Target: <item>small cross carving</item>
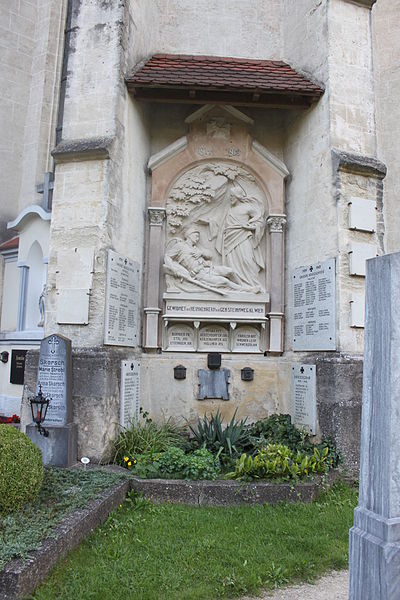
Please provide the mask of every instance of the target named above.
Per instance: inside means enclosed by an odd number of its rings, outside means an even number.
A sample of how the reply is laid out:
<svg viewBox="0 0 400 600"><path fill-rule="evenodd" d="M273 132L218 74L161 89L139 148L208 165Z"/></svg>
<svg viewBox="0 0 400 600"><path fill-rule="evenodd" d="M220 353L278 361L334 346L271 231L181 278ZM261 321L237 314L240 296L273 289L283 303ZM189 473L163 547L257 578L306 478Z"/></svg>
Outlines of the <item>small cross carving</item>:
<svg viewBox="0 0 400 600"><path fill-rule="evenodd" d="M310 266L309 271L312 272L314 271L312 270L314 270L312 266Z"/></svg>
<svg viewBox="0 0 400 600"><path fill-rule="evenodd" d="M301 367L300 369L300 373L303 374L304 372L304 367Z"/></svg>
<svg viewBox="0 0 400 600"><path fill-rule="evenodd" d="M55 336L53 336L49 339L48 343L50 347L50 353L52 354L56 353L56 348L59 344L59 342Z"/></svg>

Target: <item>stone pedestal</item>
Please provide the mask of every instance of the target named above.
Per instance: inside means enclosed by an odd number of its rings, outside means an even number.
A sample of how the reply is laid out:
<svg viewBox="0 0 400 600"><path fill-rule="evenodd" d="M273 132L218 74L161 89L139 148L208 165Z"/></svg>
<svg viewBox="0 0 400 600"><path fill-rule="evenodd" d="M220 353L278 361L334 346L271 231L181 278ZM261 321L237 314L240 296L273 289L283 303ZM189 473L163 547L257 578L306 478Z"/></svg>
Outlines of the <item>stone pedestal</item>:
<svg viewBox="0 0 400 600"><path fill-rule="evenodd" d="M59 467L69 467L73 465L77 462L77 427L75 423L70 423L65 426L59 427L45 427L49 434L47 438L39 434L36 425L32 424L26 427L26 435L39 447L42 452L42 459L44 464Z"/></svg>
<svg viewBox="0 0 400 600"><path fill-rule="evenodd" d="M400 252L367 261L367 276L365 346L363 381L360 486L359 505L355 510L354 525L350 532L350 600L400 600L400 378Z"/></svg>

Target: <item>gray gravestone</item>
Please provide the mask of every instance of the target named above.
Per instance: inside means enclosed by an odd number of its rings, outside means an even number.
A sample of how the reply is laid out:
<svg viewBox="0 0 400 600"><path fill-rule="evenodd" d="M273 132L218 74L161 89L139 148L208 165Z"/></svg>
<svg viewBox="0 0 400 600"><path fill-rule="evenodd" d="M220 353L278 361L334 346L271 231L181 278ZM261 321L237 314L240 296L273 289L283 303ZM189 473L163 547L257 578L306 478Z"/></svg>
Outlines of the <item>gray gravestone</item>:
<svg viewBox="0 0 400 600"><path fill-rule="evenodd" d="M315 435L316 431L316 365L305 364L292 366L292 384L291 413L292 421L296 426L304 428L310 433Z"/></svg>
<svg viewBox="0 0 400 600"><path fill-rule="evenodd" d="M354 513L354 524L350 532L350 600L400 600L400 355L400 252L367 260L365 343L364 357L359 504Z"/></svg>
<svg viewBox="0 0 400 600"><path fill-rule="evenodd" d="M71 340L59 335L51 335L41 340L36 395L39 391L39 385L41 385L43 395L50 400L45 421L42 426L49 431L49 437L44 437L38 433L36 425L32 424L27 426L27 434L42 451L44 464L65 467L76 463L77 457L77 428L72 422L72 373Z"/></svg>

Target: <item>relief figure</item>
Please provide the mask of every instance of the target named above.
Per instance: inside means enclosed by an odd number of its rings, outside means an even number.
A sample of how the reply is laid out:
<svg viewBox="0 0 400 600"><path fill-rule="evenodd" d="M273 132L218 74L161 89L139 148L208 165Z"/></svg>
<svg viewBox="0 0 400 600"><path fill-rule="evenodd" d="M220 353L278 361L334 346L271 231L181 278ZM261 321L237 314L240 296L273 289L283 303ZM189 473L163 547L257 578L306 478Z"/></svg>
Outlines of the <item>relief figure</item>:
<svg viewBox="0 0 400 600"><path fill-rule="evenodd" d="M228 266L221 265L217 266L213 265L211 261L211 254L205 249L198 246L200 238L200 231L195 227L191 227L185 232L184 239L178 238L173 238L168 244L164 260L164 270L166 274L172 276L175 284L179 289L183 289L187 291L198 287L224 295L228 292L243 290L243 286L240 278L233 269Z"/></svg>
<svg viewBox="0 0 400 600"><path fill-rule="evenodd" d="M207 222L210 229L211 239L216 238L215 246L217 251L221 256L222 265L229 267L236 273L242 283L244 290L256 293L264 291L259 280L259 272L265 268L265 263L260 246L260 242L263 237L265 229L264 208L256 198L249 197L239 184L228 185L225 193L224 212L221 220L217 221L213 219L202 218L201 222Z"/></svg>

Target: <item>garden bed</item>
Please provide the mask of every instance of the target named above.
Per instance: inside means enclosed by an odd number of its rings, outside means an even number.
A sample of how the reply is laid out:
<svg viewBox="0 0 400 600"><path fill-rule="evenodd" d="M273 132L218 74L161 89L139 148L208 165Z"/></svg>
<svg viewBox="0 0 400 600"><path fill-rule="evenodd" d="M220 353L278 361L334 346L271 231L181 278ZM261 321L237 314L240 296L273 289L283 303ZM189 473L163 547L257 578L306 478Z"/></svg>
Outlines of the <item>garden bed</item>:
<svg viewBox="0 0 400 600"><path fill-rule="evenodd" d="M8 562L0 572L0 600L16 600L27 596L32 593L36 586L43 581L58 561L65 556L74 548L78 546L87 535L101 524L108 517L109 513L123 502L129 489L129 481L125 479L120 481L101 493L84 507L80 508L65 516L61 522L52 530L49 537L43 540L39 548L29 552L29 557L24 559L15 559Z"/></svg>

